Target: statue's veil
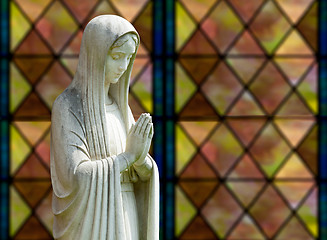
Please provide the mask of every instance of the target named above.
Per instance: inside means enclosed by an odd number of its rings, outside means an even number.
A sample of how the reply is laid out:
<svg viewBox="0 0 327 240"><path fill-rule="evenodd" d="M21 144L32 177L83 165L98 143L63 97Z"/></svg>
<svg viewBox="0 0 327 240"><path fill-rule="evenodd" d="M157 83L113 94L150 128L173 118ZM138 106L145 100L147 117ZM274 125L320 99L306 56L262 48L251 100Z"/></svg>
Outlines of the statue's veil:
<svg viewBox="0 0 327 240"><path fill-rule="evenodd" d="M82 101L84 122L88 146L91 159L102 159L110 156L109 145L109 138L106 124L105 113L105 94L104 90L105 74L105 63L108 51L115 41L122 36L128 33L133 33L137 36L138 42L135 53L132 57L126 71L116 84L111 84L109 92L116 102L121 110L127 131L129 130L133 120L128 104L128 92L131 73L136 53L139 43L139 36L133 25L123 18L115 15L101 15L91 20L87 25L84 31L82 41L77 69L76 73L72 82L71 86L75 88L80 92Z"/></svg>

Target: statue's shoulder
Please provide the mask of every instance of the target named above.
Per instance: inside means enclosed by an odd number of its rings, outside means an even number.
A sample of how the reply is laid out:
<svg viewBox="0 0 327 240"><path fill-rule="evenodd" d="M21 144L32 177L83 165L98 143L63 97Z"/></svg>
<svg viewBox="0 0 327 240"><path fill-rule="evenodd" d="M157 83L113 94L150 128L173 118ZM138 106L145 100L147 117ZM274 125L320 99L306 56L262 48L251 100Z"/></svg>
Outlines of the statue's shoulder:
<svg viewBox="0 0 327 240"><path fill-rule="evenodd" d="M80 95L79 91L74 88L70 88L68 87L57 97L53 104L52 109L52 115L58 117L62 118L62 117L66 118L67 117L73 113L79 116L82 111L82 107Z"/></svg>

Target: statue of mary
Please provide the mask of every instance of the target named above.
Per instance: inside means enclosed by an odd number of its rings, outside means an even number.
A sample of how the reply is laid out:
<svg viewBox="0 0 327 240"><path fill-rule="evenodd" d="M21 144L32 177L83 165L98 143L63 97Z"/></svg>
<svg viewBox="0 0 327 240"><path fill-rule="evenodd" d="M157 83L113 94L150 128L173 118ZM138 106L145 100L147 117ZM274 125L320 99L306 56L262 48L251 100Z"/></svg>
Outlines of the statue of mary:
<svg viewBox="0 0 327 240"><path fill-rule="evenodd" d="M52 207L54 215L53 235L55 239L87 239L130 240L159 240L159 183L158 170L155 162L148 153L153 135L153 126L150 114L142 114L139 119L135 122L128 104L128 89L133 64L139 43L139 35L131 24L126 20L118 16L110 15L102 15L91 20L85 28L82 40L77 71L71 84L56 100L53 105L52 115L50 160L51 164L51 175L53 190L53 200Z"/></svg>

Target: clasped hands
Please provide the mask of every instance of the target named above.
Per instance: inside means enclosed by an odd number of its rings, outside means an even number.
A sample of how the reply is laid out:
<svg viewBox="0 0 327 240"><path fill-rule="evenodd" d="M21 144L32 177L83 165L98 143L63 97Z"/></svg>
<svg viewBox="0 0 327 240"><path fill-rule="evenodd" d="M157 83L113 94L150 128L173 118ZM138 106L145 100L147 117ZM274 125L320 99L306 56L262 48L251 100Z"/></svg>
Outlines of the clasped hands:
<svg viewBox="0 0 327 240"><path fill-rule="evenodd" d="M139 165L143 164L146 156L149 151L152 139L154 133L152 119L149 113L143 113L139 118L135 124L133 124L127 136L126 148L125 152L128 156L130 163L135 163L133 164Z"/></svg>

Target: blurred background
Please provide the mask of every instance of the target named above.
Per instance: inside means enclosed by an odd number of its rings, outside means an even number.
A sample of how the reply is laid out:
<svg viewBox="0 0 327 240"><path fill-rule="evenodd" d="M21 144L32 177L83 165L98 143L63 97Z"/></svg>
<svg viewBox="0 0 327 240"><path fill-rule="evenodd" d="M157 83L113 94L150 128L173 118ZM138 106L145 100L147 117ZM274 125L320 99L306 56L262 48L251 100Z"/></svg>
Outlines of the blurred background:
<svg viewBox="0 0 327 240"><path fill-rule="evenodd" d="M320 2L313 0L166 0L13 0L2 2L2 26L7 25L10 31L3 29L2 47L7 46L8 61L1 66L6 69L2 81L2 102L8 103L2 110L2 173L1 233L2 239L51 239L52 227L51 197L52 193L49 168L50 128L51 106L56 97L69 85L75 73L83 30L90 19L101 14L117 14L131 21L141 36L141 43L132 73L129 102L136 118L143 112L150 112L154 117L155 131L152 153L159 166L161 182L161 239L257 239L319 239L319 213L318 209L319 189L318 118L320 114L318 92L319 68L318 27Z"/></svg>

